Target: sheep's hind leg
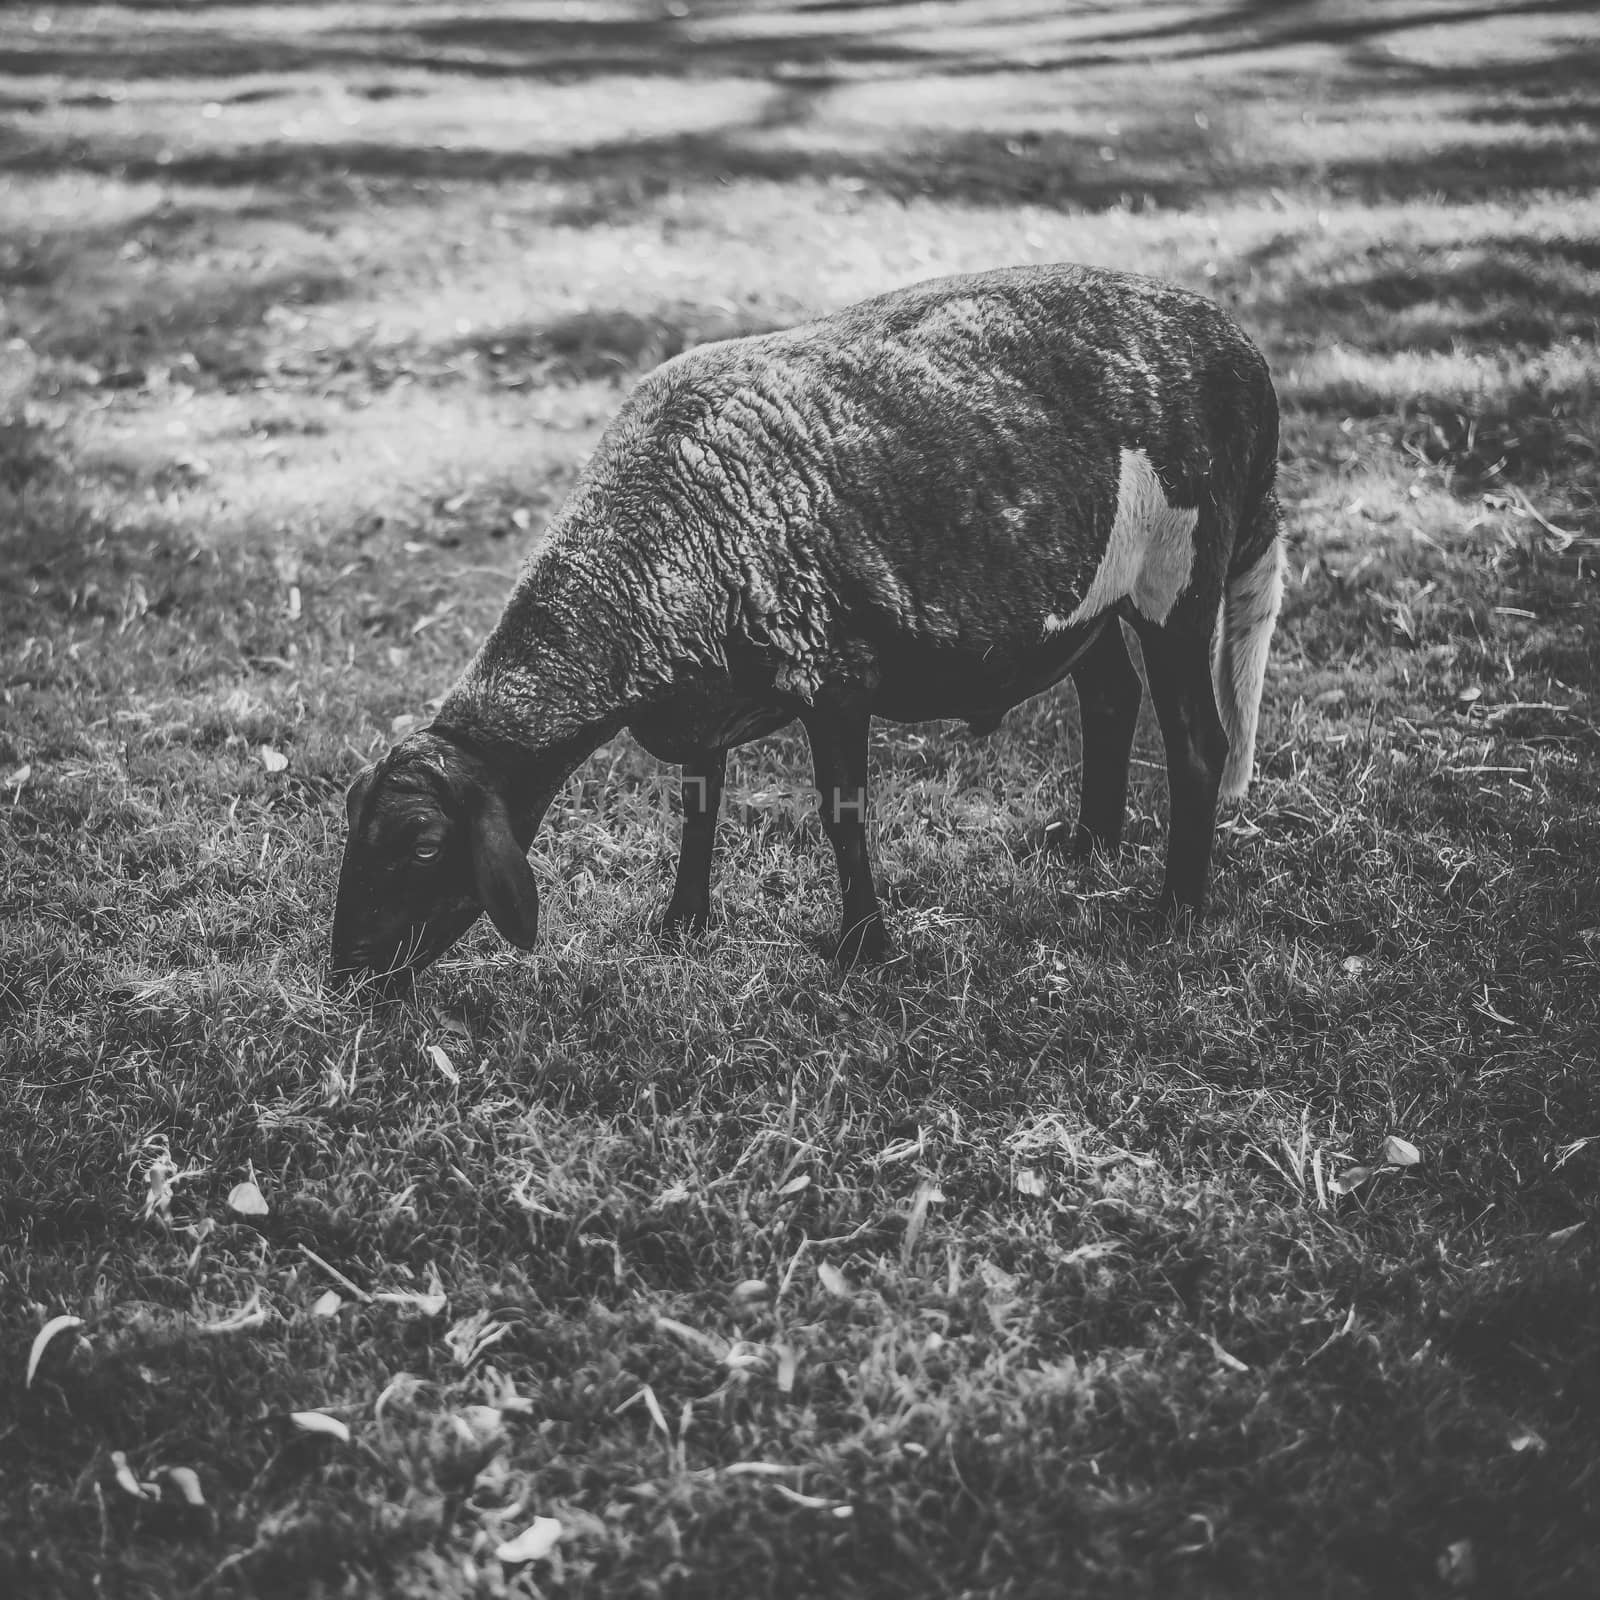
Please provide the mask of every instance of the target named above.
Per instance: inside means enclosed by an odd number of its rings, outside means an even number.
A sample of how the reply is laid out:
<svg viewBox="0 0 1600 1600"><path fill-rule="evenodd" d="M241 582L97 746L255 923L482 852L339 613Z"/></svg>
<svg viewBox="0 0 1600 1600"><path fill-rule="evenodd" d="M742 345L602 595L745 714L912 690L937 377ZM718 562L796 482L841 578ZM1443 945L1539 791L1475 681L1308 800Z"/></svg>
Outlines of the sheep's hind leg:
<svg viewBox="0 0 1600 1600"><path fill-rule="evenodd" d="M683 762L681 785L683 821L675 887L661 921L662 934L702 932L709 924L711 907L710 881L716 828L725 775L726 750L716 750Z"/></svg>
<svg viewBox="0 0 1600 1600"><path fill-rule="evenodd" d="M1088 651L1071 669L1077 693L1082 737L1082 782L1078 817L1068 852L1073 860L1088 860L1097 852L1115 856L1120 846L1125 816L1130 756L1143 692L1140 678L1130 659L1121 624L1114 616ZM1058 826L1053 837L1065 845L1066 829Z"/></svg>
<svg viewBox="0 0 1600 1600"><path fill-rule="evenodd" d="M1169 791L1169 836L1165 876L1157 913L1165 921L1187 924L1203 910L1214 836L1218 796L1228 745L1215 702L1211 671L1209 630L1188 614L1170 619L1167 625L1140 624L1138 629L1151 693L1166 747Z"/></svg>
<svg viewBox="0 0 1600 1600"><path fill-rule="evenodd" d="M867 800L870 715L867 711L819 710L803 718L811 746L821 820L834 851L841 881L842 925L836 959L844 966L882 958L889 949L868 857L865 823Z"/></svg>

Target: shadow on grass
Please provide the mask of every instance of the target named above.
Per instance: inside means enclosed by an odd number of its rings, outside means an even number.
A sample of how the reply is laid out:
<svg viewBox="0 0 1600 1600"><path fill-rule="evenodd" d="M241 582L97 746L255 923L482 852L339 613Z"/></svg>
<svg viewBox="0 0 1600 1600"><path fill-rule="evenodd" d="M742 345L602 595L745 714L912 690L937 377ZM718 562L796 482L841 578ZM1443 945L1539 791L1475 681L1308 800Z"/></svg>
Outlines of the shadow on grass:
<svg viewBox="0 0 1600 1600"><path fill-rule="evenodd" d="M63 37L52 29L29 39L25 48L0 46L0 72L19 76L208 78L303 70L411 70L554 81L621 74L678 77L813 73L821 83L847 76L963 75L996 71L1048 72L1136 62L1173 62L1319 46L1361 49L1411 29L1529 17L1587 17L1588 0L1525 0L1507 5L1391 5L1352 16L1341 0L1246 0L1132 26L1110 21L1118 12L1072 15L1049 3L999 9L981 0L930 9L903 1L744 5L737 0L703 0L685 14L507 15L478 10L369 21L305 0L272 10L303 15L305 39L269 36L248 20L252 2L192 5L181 24L162 12L109 41L101 31Z"/></svg>
<svg viewBox="0 0 1600 1600"><path fill-rule="evenodd" d="M349 94L376 99L428 94L444 74L568 84L618 77L759 80L772 85L775 103L759 118L709 131L531 150L388 140L279 138L239 148L160 148L169 140L50 136L21 125L0 131L0 169L32 174L87 170L155 184L288 187L311 199L323 184L453 181L589 185L592 206L563 220L608 220L668 189L737 181L836 180L869 192L981 206L1033 205L1090 210L1132 206L1178 207L1310 180L1336 195L1376 202L1430 196L1461 200L1531 188L1588 191L1600 152L1600 42L1532 59L1444 64L1391 55L1383 40L1424 24L1457 31L1510 14L1557 19L1588 14L1582 0L1546 0L1511 8L1394 6L1353 17L1331 2L1246 3L1131 28L1041 5L996 15L990 4L961 4L929 16L904 5L700 7L693 16L554 17L424 13L374 24L308 5L302 38L269 36L229 7L194 6L181 24L161 12L112 30L53 31L10 50L0 34L0 74L114 81L116 89L10 101L16 113L62 104L112 106L139 77L284 78L288 83L214 91L226 107L295 92L294 77L336 74ZM869 149L834 149L818 138L778 146L764 140L774 127L804 128L833 88L863 81L926 82L1148 67L1212 58L1235 66L1228 97L1198 76L1157 108L1127 109L1111 160L1099 133L919 127L914 138L876 138ZM1498 138L1459 140L1406 158L1315 156L1274 159L1235 153L1226 135L1195 127L1195 107L1300 94L1307 80L1321 81L1344 104L1374 93L1473 95L1485 103L1466 114L1506 129ZM1065 105L1094 106L1094 88L1075 94L1064 77ZM1557 125L1567 137L1529 141L1528 127Z"/></svg>

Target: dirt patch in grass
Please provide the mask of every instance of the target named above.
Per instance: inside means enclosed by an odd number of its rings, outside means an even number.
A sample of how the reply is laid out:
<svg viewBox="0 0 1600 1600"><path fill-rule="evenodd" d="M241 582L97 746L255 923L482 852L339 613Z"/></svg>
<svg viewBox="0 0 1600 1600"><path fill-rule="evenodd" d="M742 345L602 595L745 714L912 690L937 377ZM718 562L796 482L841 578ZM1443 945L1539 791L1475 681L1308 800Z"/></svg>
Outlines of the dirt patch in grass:
<svg viewBox="0 0 1600 1600"><path fill-rule="evenodd" d="M0 1588L20 1594L1331 1595L1582 1595L1596 1586L1600 977L1600 425L1595 170L1600 41L1585 5L1196 5L320 6L242 3L183 7L35 5L0 19L0 1127ZM347 784L458 672L598 430L640 372L693 343L773 327L922 276L1069 257L1174 277L1230 303L1267 349L1282 393L1291 583L1269 678L1256 786L1222 834L1212 918L1188 940L1149 937L1167 806L1154 727L1142 725L1125 859L1084 877L1029 856L1025 841L1073 798L1078 750L1070 692L1024 705L986 742L944 725L875 731L875 845L899 954L885 969L841 978L825 960L836 890L825 841L791 796L811 775L792 732L733 761L712 935L686 950L649 932L671 879L673 777L621 738L577 774L534 850L549 926L532 960L475 931L402 1008L361 1014L319 988ZM495 1554L540 1515L560 1520L561 1542L526 1566ZM266 1197L265 1215L229 1206L242 1181Z"/></svg>

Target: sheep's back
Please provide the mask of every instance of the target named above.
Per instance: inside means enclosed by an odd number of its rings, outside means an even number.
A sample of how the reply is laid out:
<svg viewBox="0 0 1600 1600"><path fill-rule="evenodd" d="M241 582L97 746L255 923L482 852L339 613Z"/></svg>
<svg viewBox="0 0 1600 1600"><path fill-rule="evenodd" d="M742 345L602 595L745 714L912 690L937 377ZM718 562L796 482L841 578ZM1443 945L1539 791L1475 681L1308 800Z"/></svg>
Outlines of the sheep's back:
<svg viewBox="0 0 1600 1600"><path fill-rule="evenodd" d="M1226 528L1276 453L1276 406L1261 357L1228 316L1208 300L1142 279L1074 267L1045 267L942 280L882 297L787 331L697 347L642 380L607 432L552 536L551 556L600 549L606 565L623 572L682 654L724 659L727 638L768 650L791 666L787 685L804 693L831 670L841 643L872 637L1024 663L1089 596L1128 485L1129 461L1147 464L1151 493L1177 514ZM1219 592L1230 550L1196 539L1191 583Z"/></svg>

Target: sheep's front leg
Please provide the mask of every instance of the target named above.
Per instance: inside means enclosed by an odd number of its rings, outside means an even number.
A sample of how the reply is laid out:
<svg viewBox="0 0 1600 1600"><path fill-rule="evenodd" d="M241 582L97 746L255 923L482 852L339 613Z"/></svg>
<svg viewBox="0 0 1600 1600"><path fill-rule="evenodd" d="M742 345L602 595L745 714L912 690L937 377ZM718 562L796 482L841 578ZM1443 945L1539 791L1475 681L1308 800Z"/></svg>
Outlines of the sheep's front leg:
<svg viewBox="0 0 1600 1600"><path fill-rule="evenodd" d="M710 881L716 828L725 775L726 750L718 750L683 762L681 784L683 818L680 849L675 886L661 923L663 934L703 931L709 924L711 905Z"/></svg>
<svg viewBox="0 0 1600 1600"><path fill-rule="evenodd" d="M865 823L867 800L870 715L867 711L818 711L803 719L813 753L815 781L822 823L834 851L841 881L842 927L836 958L845 966L884 957L888 946L868 857Z"/></svg>
<svg viewBox="0 0 1600 1600"><path fill-rule="evenodd" d="M1169 788L1169 838L1165 876L1157 913L1169 921L1187 923L1203 910L1215 829L1218 791L1229 744L1216 707L1211 672L1209 631L1188 617L1161 626L1147 625L1139 629L1147 676L1166 748Z"/></svg>
<svg viewBox="0 0 1600 1600"><path fill-rule="evenodd" d="M1096 851L1114 856L1120 845L1125 816L1130 756L1143 692L1140 678L1130 659L1121 624L1114 616L1071 671L1078 698L1082 740L1082 782L1078 819L1069 852L1077 860L1089 859Z"/></svg>

